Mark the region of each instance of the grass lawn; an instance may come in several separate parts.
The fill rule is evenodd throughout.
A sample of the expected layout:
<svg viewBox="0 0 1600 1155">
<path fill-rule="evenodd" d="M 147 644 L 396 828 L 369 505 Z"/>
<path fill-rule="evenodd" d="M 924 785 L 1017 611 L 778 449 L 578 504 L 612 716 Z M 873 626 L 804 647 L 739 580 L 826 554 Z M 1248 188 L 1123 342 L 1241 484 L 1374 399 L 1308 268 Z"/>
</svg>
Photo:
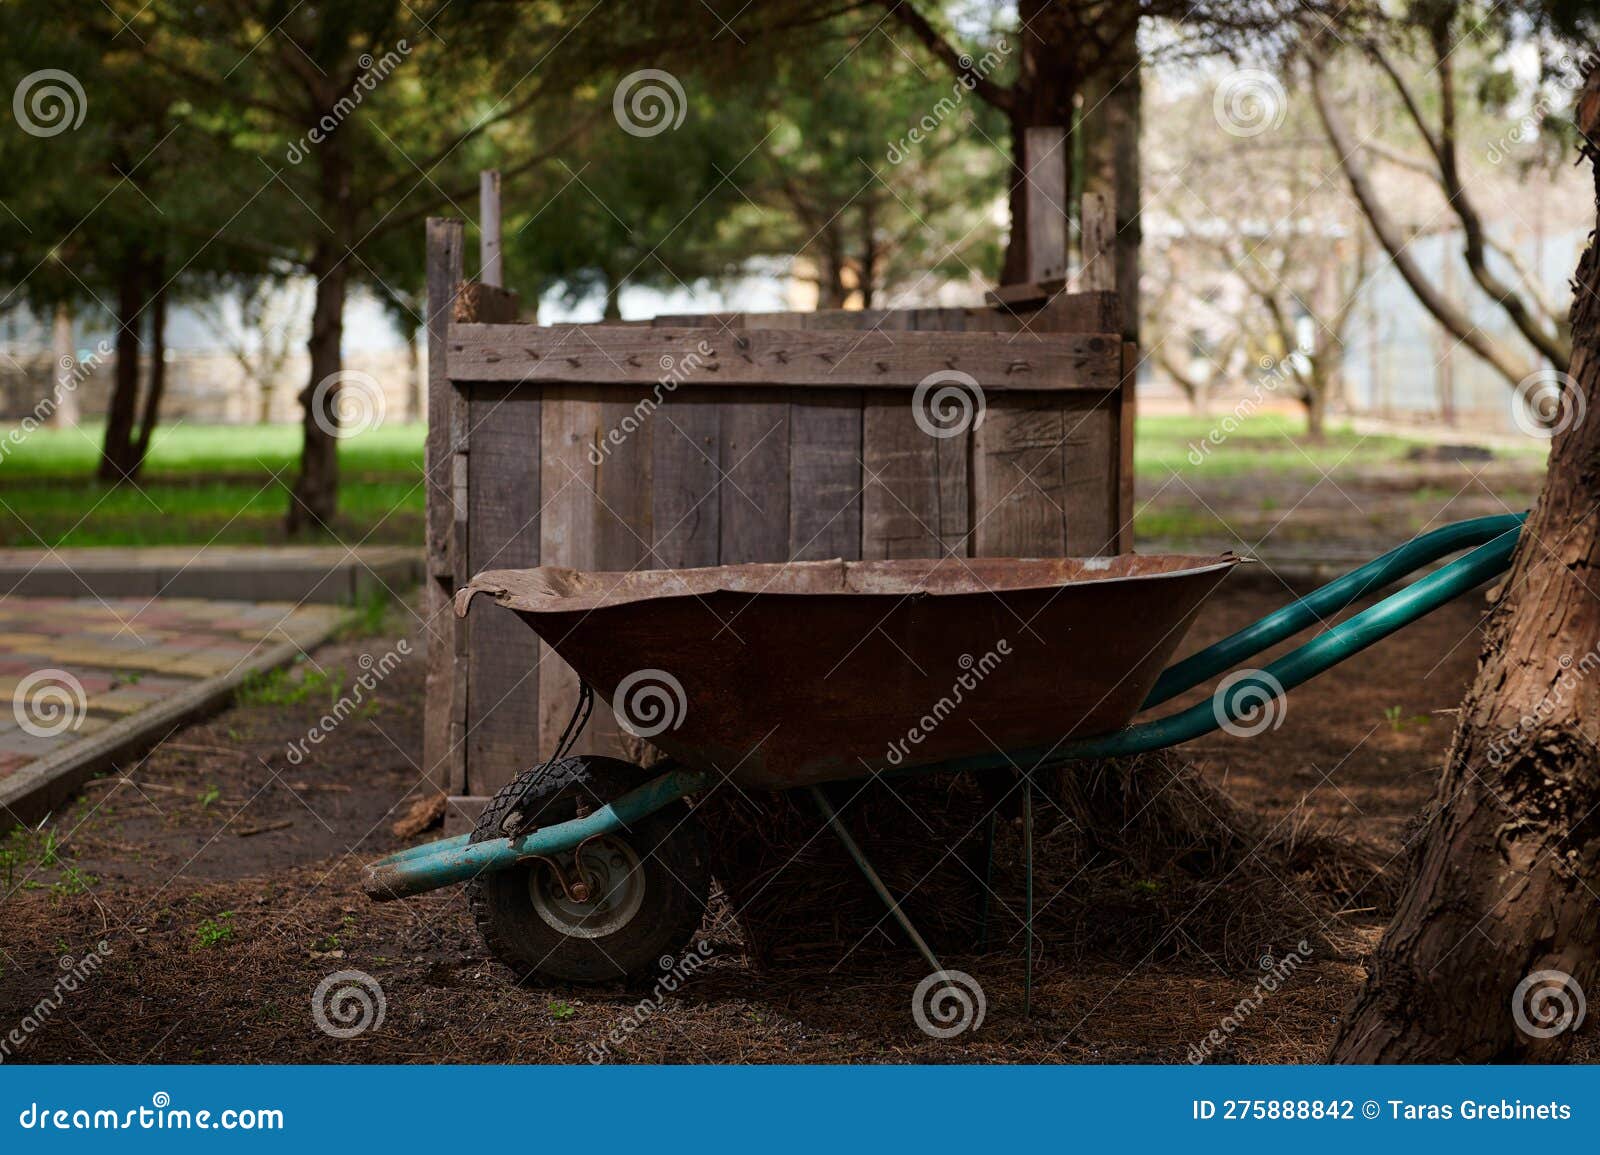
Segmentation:
<svg viewBox="0 0 1600 1155">
<path fill-rule="evenodd" d="M 297 467 L 301 435 L 298 426 L 178 426 L 160 430 L 138 486 L 111 487 L 94 480 L 101 429 L 37 430 L 14 444 L 0 439 L 0 545 L 22 547 L 210 543 L 280 543 L 289 489 Z M 1267 509 L 1278 499 L 1293 505 L 1295 488 L 1315 483 L 1326 470 L 1337 479 L 1352 479 L 1404 464 L 1407 451 L 1422 441 L 1398 436 L 1361 436 L 1343 427 L 1332 429 L 1321 445 L 1305 443 L 1298 418 L 1257 412 L 1216 445 L 1207 436 L 1222 428 L 1223 417 L 1147 416 L 1140 419 L 1135 460 L 1141 494 L 1151 492 L 1176 473 L 1196 486 L 1248 488 L 1253 502 Z M 342 481 L 337 531 L 344 544 L 421 544 L 425 495 L 422 487 L 423 425 L 392 425 L 343 440 L 340 447 Z M 1158 506 L 1142 510 L 1135 532 L 1140 537 L 1185 537 L 1190 526 L 1167 524 L 1190 516 L 1184 509 Z M 1528 448 L 1501 453 L 1538 470 L 1545 447 L 1531 442 Z"/>
<path fill-rule="evenodd" d="M 298 426 L 203 426 L 186 424 L 158 430 L 145 469 L 136 485 L 110 486 L 93 479 L 100 448 L 101 428 L 87 425 L 75 430 L 37 430 L 14 443 L 0 440 L 0 545 L 11 547 L 186 544 L 193 543 L 259 544 L 284 541 L 282 525 L 298 463 L 301 434 Z M 421 543 L 425 501 L 422 479 L 424 425 L 392 425 L 345 439 L 340 444 L 341 483 L 337 536 L 345 545 Z"/>
</svg>

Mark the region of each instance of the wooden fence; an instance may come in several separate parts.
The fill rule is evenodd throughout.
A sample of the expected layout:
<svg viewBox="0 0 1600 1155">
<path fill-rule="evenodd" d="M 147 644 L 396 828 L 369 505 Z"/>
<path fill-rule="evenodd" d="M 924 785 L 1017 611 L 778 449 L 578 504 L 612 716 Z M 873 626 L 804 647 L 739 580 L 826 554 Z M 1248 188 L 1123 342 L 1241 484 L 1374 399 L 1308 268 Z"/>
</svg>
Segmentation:
<svg viewBox="0 0 1600 1155">
<path fill-rule="evenodd" d="M 659 317 L 647 324 L 537 326 L 515 323 L 516 300 L 503 290 L 461 281 L 461 223 L 429 222 L 429 661 L 425 755 L 430 775 L 453 797 L 455 822 L 551 748 L 575 701 L 576 677 L 509 612 L 479 598 L 464 623 L 449 615 L 449 594 L 477 571 L 549 564 L 595 571 L 829 558 L 1093 555 L 1130 550 L 1134 350 L 1122 342 L 1119 303 L 1114 292 L 1019 294 L 998 307 Z M 601 703 L 580 750 L 637 753 Z"/>
</svg>

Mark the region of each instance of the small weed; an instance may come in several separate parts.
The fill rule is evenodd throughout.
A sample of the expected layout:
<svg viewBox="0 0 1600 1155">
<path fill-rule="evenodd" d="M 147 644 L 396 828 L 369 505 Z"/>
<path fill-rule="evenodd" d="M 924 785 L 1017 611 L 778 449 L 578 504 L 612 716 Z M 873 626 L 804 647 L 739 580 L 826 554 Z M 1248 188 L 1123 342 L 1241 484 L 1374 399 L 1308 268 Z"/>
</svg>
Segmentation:
<svg viewBox="0 0 1600 1155">
<path fill-rule="evenodd" d="M 220 788 L 214 784 L 209 784 L 207 789 L 197 796 L 197 800 L 201 809 L 207 809 L 220 798 Z"/>
<path fill-rule="evenodd" d="M 396 603 L 387 588 L 380 585 L 370 591 L 358 605 L 352 618 L 341 628 L 339 636 L 343 639 L 355 639 L 379 636 L 390 632 L 390 614 Z"/>
<path fill-rule="evenodd" d="M 143 671 L 125 671 L 119 675 L 118 680 L 120 684 L 129 686 L 138 685 L 143 677 Z"/>
<path fill-rule="evenodd" d="M 1163 888 L 1162 884 L 1158 881 L 1150 879 L 1136 879 L 1129 882 L 1129 888 L 1134 894 L 1145 896 L 1158 894 Z"/>
<path fill-rule="evenodd" d="M 80 870 L 75 866 L 67 864 L 62 871 L 60 878 L 50 886 L 50 892 L 55 898 L 85 894 L 98 880 L 93 876 Z"/>
<path fill-rule="evenodd" d="M 1418 714 L 1406 715 L 1402 707 L 1398 706 L 1390 706 L 1384 710 L 1385 720 L 1393 732 L 1397 733 L 1401 732 L 1409 726 L 1418 724 L 1425 725 L 1430 724 L 1432 720 L 1430 716 L 1425 714 Z"/>
<path fill-rule="evenodd" d="M 554 1000 L 547 1005 L 553 1019 L 557 1021 L 564 1021 L 573 1017 L 576 1013 L 576 1009 L 570 1003 L 560 1000 Z"/>
<path fill-rule="evenodd" d="M 237 703 L 246 706 L 289 706 L 302 704 L 315 695 L 325 693 L 330 701 L 337 699 L 342 687 L 342 676 L 318 669 L 306 669 L 298 679 L 293 676 L 292 668 L 281 667 L 250 675 L 237 691 Z"/>
<path fill-rule="evenodd" d="M 234 939 L 233 911 L 222 911 L 214 919 L 208 918 L 202 921 L 196 929 L 196 940 L 199 946 L 206 948 L 213 948 Z"/>
</svg>

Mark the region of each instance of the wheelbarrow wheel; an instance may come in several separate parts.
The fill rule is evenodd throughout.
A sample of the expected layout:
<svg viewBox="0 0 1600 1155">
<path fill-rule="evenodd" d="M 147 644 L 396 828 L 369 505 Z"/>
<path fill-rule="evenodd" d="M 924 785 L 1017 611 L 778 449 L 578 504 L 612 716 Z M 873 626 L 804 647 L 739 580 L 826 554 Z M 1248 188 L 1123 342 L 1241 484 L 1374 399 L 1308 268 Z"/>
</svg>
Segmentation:
<svg viewBox="0 0 1600 1155">
<path fill-rule="evenodd" d="M 471 911 L 487 948 L 520 977 L 543 977 L 567 982 L 592 983 L 649 978 L 671 965 L 667 960 L 694 935 L 703 917 L 709 893 L 709 858 L 704 832 L 681 799 L 648 816 L 627 831 L 588 840 L 573 854 L 532 862 L 478 878 L 466 887 Z M 522 806 L 537 827 L 547 827 L 592 812 L 647 780 L 645 772 L 630 763 L 604 757 L 582 756 L 563 760 L 546 771 Z M 481 815 L 470 840 L 476 842 L 501 837 L 501 823 L 532 777 L 541 771 L 536 767 L 499 791 Z"/>
</svg>

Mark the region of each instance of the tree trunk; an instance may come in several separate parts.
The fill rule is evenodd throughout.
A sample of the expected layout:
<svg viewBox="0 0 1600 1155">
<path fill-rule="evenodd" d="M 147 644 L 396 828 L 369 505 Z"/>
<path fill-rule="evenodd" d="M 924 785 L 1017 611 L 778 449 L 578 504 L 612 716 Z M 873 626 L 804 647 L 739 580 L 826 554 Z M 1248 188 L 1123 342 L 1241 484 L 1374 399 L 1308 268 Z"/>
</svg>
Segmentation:
<svg viewBox="0 0 1600 1155">
<path fill-rule="evenodd" d="M 164 264 L 158 263 L 155 269 L 155 279 L 160 282 L 149 308 L 151 349 L 151 365 L 139 430 L 133 456 L 133 472 L 137 473 L 143 467 L 155 427 L 157 423 L 166 380 L 165 353 L 165 331 L 168 293 L 164 281 Z"/>
<path fill-rule="evenodd" d="M 426 379 L 419 338 L 420 334 L 420 327 L 413 327 L 408 334 L 407 345 L 410 385 L 407 395 L 407 421 L 414 424 L 423 423 L 426 418 Z"/>
<path fill-rule="evenodd" d="M 1316 444 L 1324 443 L 1326 437 L 1327 389 L 1320 373 L 1313 371 L 1312 381 L 1308 383 L 1305 395 L 1302 400 L 1306 413 L 1307 426 L 1306 437 L 1309 442 Z"/>
<path fill-rule="evenodd" d="M 1115 287 L 1119 295 L 1124 340 L 1139 342 L 1140 207 L 1141 185 L 1139 142 L 1141 125 L 1142 81 L 1137 41 L 1138 19 L 1124 17 L 1121 27 L 1107 32 L 1116 37 L 1105 60 L 1084 83 L 1084 113 L 1079 127 L 1084 136 L 1083 192 L 1104 194 L 1113 207 L 1116 231 L 1115 258 Z"/>
<path fill-rule="evenodd" d="M 79 425 L 81 412 L 75 377 L 76 361 L 71 307 L 62 301 L 54 309 L 52 332 L 53 376 L 54 380 L 53 403 L 54 407 L 49 423 L 56 428 L 71 428 Z"/>
<path fill-rule="evenodd" d="M 1559 1058 L 1569 1046 L 1582 990 L 1600 979 L 1600 761 L 1592 735 L 1600 709 L 1600 600 L 1593 592 L 1600 565 L 1600 337 L 1600 255 L 1592 244 L 1580 260 L 1574 309 L 1572 377 L 1583 398 L 1565 396 L 1542 494 L 1524 529 L 1504 592 L 1491 617 L 1476 679 L 1464 702 L 1431 815 L 1411 864 L 1405 894 L 1369 968 L 1369 977 L 1341 1025 L 1331 1057 L 1342 1062 L 1497 1061 Z M 1579 126 L 1590 141 L 1600 129 L 1600 73 L 1589 78 L 1579 105 Z"/>
<path fill-rule="evenodd" d="M 142 250 L 132 248 L 123 254 L 119 275 L 116 317 L 118 327 L 115 344 L 116 362 L 98 473 L 99 480 L 116 484 L 131 478 L 133 463 L 133 435 L 139 395 L 141 342 L 139 336 L 139 319 L 144 303 L 146 260 Z"/>
<path fill-rule="evenodd" d="M 311 332 L 308 344 L 311 378 L 301 394 L 303 442 L 300 474 L 295 483 L 285 526 L 291 536 L 310 530 L 330 530 L 337 510 L 339 413 L 338 407 L 339 375 L 342 369 L 342 324 L 346 282 L 346 265 L 332 244 L 319 243 L 310 269 L 316 281 Z"/>
</svg>

